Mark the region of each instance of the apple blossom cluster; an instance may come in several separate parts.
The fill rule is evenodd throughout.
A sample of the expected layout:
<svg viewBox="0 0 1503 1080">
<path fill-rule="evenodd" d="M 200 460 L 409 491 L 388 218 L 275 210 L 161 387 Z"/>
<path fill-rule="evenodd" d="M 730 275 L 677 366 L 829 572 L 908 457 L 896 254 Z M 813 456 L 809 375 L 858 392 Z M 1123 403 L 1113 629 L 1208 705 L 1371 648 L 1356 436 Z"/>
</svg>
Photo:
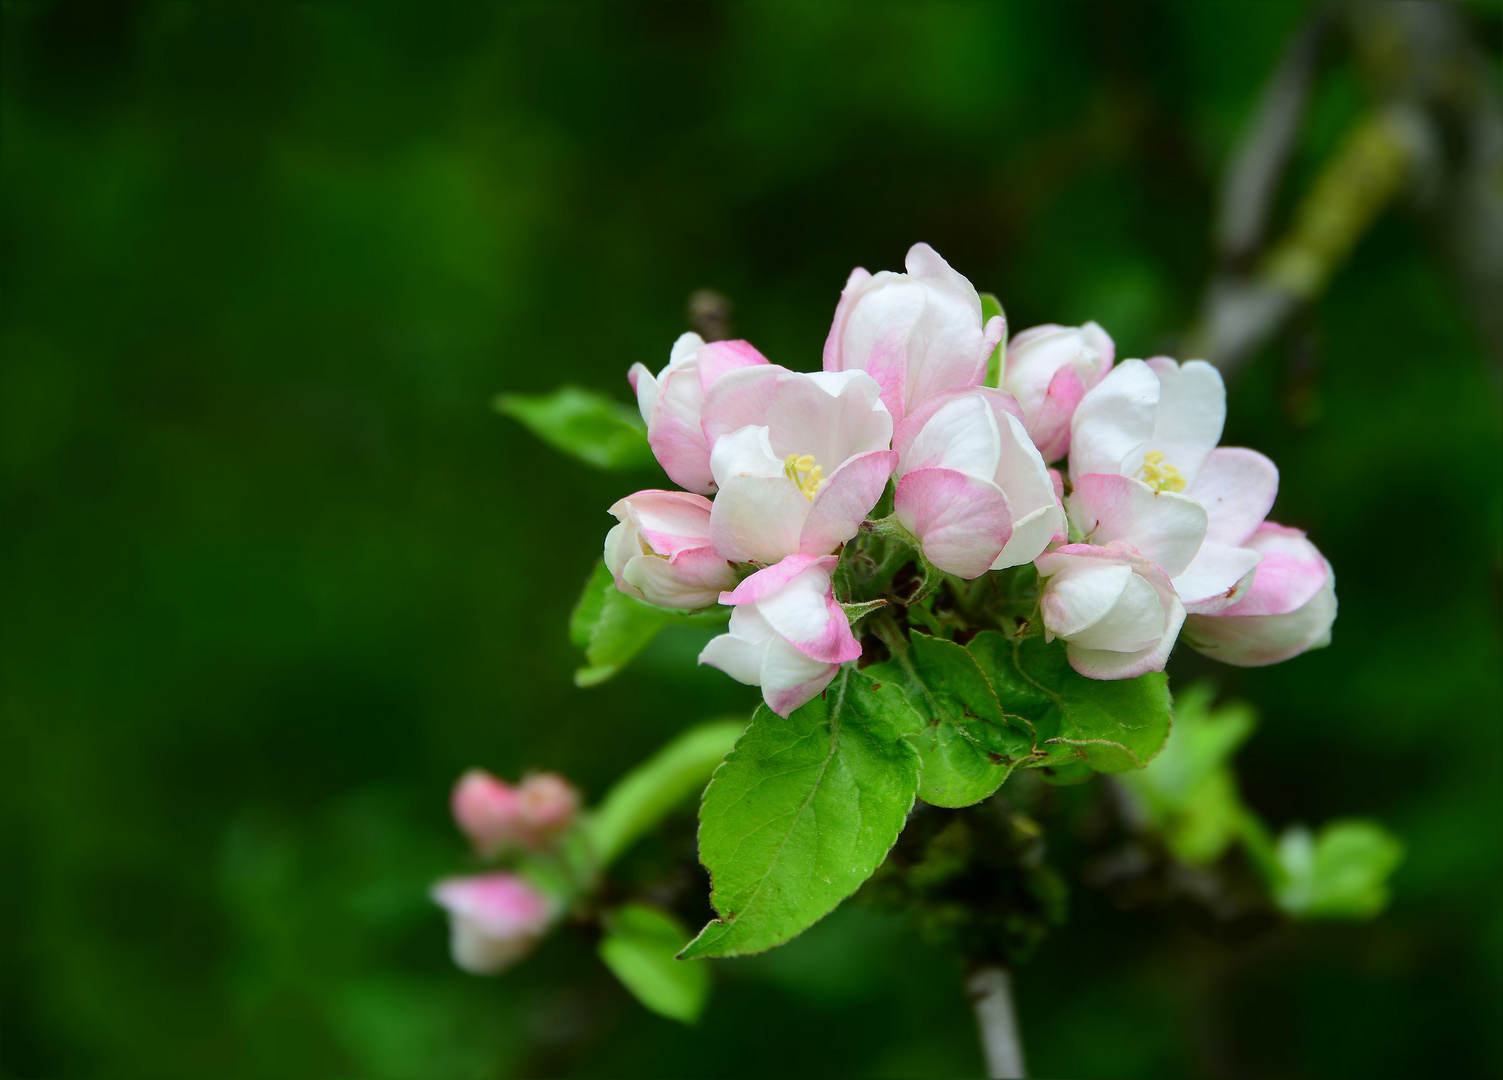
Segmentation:
<svg viewBox="0 0 1503 1080">
<path fill-rule="evenodd" d="M 1226 409 L 1222 377 L 1205 361 L 1115 359 L 1114 342 L 1100 326 L 1038 326 L 1007 343 L 994 386 L 986 385 L 989 359 L 1006 337 L 1004 316 L 984 320 L 979 292 L 927 244 L 909 250 L 905 273 L 853 271 L 842 293 L 824 349 L 822 371 L 800 373 L 772 363 L 746 341 L 706 342 L 690 332 L 674 343 L 668 365 L 655 375 L 639 363 L 628 374 L 656 458 L 680 491 L 646 490 L 620 500 L 609 510 L 619 521 L 606 538 L 604 560 L 620 592 L 667 609 L 731 608 L 728 631 L 710 642 L 699 659 L 762 691 L 769 708 L 785 716 L 824 690 L 841 666 L 863 652 L 833 585 L 840 554 L 891 488 L 890 531 L 901 530 L 932 567 L 963 580 L 1032 563 L 1040 580 L 1039 611 L 1046 638 L 1065 641 L 1070 666 L 1091 679 L 1125 679 L 1162 670 L 1179 635 L 1205 655 L 1241 666 L 1271 664 L 1327 643 L 1336 611 L 1333 569 L 1302 531 L 1267 521 L 1278 487 L 1277 468 L 1256 450 L 1219 446 Z"/>
<path fill-rule="evenodd" d="M 560 902 L 519 873 L 504 871 L 450 877 L 435 884 L 431 898 L 450 914 L 452 958 L 457 966 L 476 975 L 500 972 L 528 954 L 562 913 Z M 470 769 L 458 780 L 451 797 L 451 811 L 456 824 L 470 841 L 476 856 L 487 860 L 518 851 L 540 852 L 556 846 L 575 824 L 580 800 L 577 791 L 562 777 L 553 773 L 532 774 L 515 787 L 480 769 Z"/>
</svg>

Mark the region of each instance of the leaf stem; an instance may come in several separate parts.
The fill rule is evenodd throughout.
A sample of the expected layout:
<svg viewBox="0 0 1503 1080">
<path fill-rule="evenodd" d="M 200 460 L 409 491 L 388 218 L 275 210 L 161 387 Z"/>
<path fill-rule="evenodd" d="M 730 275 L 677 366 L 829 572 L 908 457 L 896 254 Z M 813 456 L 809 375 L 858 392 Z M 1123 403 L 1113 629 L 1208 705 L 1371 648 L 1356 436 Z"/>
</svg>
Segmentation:
<svg viewBox="0 0 1503 1080">
<path fill-rule="evenodd" d="M 978 1021 L 987 1069 L 987 1076 L 993 1080 L 1020 1080 L 1026 1076 L 1026 1069 L 1014 1006 L 1010 972 L 1002 965 L 990 964 L 974 969 L 967 979 L 966 988 Z"/>
</svg>

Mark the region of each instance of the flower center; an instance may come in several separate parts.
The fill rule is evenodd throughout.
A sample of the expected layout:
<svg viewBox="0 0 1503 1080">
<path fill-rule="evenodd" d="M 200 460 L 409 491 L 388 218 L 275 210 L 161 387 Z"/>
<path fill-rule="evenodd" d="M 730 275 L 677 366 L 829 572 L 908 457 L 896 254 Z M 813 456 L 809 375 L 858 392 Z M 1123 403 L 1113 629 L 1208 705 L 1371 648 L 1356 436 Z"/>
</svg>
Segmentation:
<svg viewBox="0 0 1503 1080">
<path fill-rule="evenodd" d="M 1183 492 L 1188 483 L 1178 468 L 1170 464 L 1164 463 L 1165 454 L 1161 451 L 1152 451 L 1144 455 L 1144 462 L 1138 477 L 1157 491 Z"/>
<path fill-rule="evenodd" d="M 795 483 L 808 500 L 813 501 L 820 488 L 825 482 L 822 466 L 818 465 L 813 454 L 791 454 L 786 457 L 784 472 L 786 477 Z"/>
</svg>

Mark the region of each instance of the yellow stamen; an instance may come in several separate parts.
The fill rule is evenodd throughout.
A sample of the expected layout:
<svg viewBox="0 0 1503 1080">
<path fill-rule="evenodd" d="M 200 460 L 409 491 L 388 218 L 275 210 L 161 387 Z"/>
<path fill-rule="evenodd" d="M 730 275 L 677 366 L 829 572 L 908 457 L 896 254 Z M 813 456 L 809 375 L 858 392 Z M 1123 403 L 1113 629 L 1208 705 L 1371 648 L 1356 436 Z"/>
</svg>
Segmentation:
<svg viewBox="0 0 1503 1080">
<path fill-rule="evenodd" d="M 1187 486 L 1187 482 L 1178 468 L 1171 464 L 1163 463 L 1165 455 L 1163 451 L 1152 451 L 1144 455 L 1144 462 L 1139 475 L 1142 480 L 1157 491 L 1183 492 Z"/>
<path fill-rule="evenodd" d="M 785 477 L 794 481 L 806 498 L 812 502 L 824 481 L 822 466 L 818 465 L 814 456 L 810 454 L 790 454 L 785 459 Z"/>
</svg>

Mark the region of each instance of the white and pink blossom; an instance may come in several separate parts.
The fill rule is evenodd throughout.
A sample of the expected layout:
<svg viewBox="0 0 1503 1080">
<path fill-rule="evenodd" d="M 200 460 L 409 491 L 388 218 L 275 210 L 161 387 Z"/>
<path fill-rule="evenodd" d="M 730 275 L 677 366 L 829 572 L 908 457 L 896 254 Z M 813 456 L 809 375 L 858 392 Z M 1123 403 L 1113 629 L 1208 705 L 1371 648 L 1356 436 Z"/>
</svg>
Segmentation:
<svg viewBox="0 0 1503 1080">
<path fill-rule="evenodd" d="M 981 300 L 974 286 L 927 244 L 917 243 L 908 251 L 905 262 L 907 274 L 885 271 L 873 275 L 859 267 L 852 272 L 843 291 L 824 349 L 823 368 L 829 372 L 865 370 L 880 383 L 882 399 L 897 423 L 931 395 L 959 387 L 978 385 L 984 380 L 988 358 L 1002 338 L 1006 323 L 997 315 L 983 325 Z"/>
<path fill-rule="evenodd" d="M 1099 546 L 1074 543 L 1040 556 L 1035 562 L 1043 582 L 1040 604 L 1047 640 L 1064 639 L 1069 664 L 1080 674 L 1097 680 L 1125 679 L 1163 670 L 1186 616 L 1185 610 L 1163 571 L 1136 551 L 1124 545 Z"/>
<path fill-rule="evenodd" d="M 1216 449 L 1225 420 L 1225 387 L 1218 372 L 1204 361 L 1177 362 L 1161 357 L 1149 361 L 1125 360 L 1079 403 L 1073 419 L 1069 468 L 1073 491 L 1064 502 L 1072 524 L 1089 543 L 1131 545 L 1169 575 L 1189 612 L 1213 612 L 1242 596 L 1260 557 L 1239 543 L 1266 514 L 1277 491 L 1277 472 L 1266 458 L 1250 450 Z"/>
<path fill-rule="evenodd" d="M 726 373 L 747 367 L 767 365 L 768 360 L 746 341 L 704 342 L 698 334 L 685 333 L 674 343 L 668 365 L 655 376 L 640 362 L 630 369 L 628 377 L 637 398 L 639 410 L 648 429 L 648 444 L 672 481 L 684 488 L 707 496 L 716 490 L 710 468 L 710 445 L 701 427 L 701 409 L 706 391 Z"/>
<path fill-rule="evenodd" d="M 1021 406 L 1024 425 L 1047 463 L 1060 459 L 1069 451 L 1072 417 L 1083 396 L 1101 382 L 1114 363 L 1115 343 L 1097 323 L 1089 322 L 1079 328 L 1049 324 L 1033 327 L 1016 335 L 1008 344 L 1001 382 L 1002 388 L 1012 394 Z"/>
<path fill-rule="evenodd" d="M 738 577 L 733 567 L 713 550 L 710 534 L 711 502 L 699 494 L 648 489 L 619 500 L 609 510 L 620 522 L 607 533 L 603 557 L 618 589 L 625 594 L 666 608 L 693 609 L 715 604 L 721 592 L 734 587 Z"/>
<path fill-rule="evenodd" d="M 1249 590 L 1234 603 L 1213 614 L 1190 615 L 1185 628 L 1185 640 L 1193 648 L 1214 659 L 1237 666 L 1265 666 L 1329 644 L 1337 607 L 1334 573 L 1329 563 L 1301 530 L 1263 521 L 1245 542 L 1246 547 L 1262 556 Z"/>
<path fill-rule="evenodd" d="M 858 658 L 862 651 L 850 628 L 848 617 L 834 598 L 831 577 L 838 560 L 833 556 L 795 554 L 745 579 L 735 590 L 722 594 L 721 603 L 734 606 L 727 633 L 712 639 L 699 656 L 699 662 L 717 667 L 741 683 L 760 686 L 767 706 L 784 717 L 823 691 L 835 675 L 841 663 Z"/>
<path fill-rule="evenodd" d="M 893 443 L 899 457 L 895 510 L 899 521 L 919 540 L 926 559 L 940 569 L 969 579 L 989 570 L 1024 564 L 1038 557 L 1052 540 L 1063 539 L 1064 513 L 1043 459 L 1025 429 L 1018 403 L 1006 392 L 981 386 L 930 395 L 898 428 Z"/>
<path fill-rule="evenodd" d="M 542 937 L 557 914 L 557 905 L 524 878 L 508 872 L 449 878 L 434 885 L 431 898 L 449 913 L 451 928 L 451 953 L 456 966 L 473 974 L 495 974 L 505 969 L 528 954 Z"/>
<path fill-rule="evenodd" d="M 737 371 L 719 380 L 705 397 L 703 427 L 712 447 L 711 470 L 719 490 L 710 513 L 710 536 L 715 552 L 724 559 L 770 565 L 791 554 L 825 555 L 852 537 L 881 495 L 898 458 L 890 449 L 893 425 L 876 382 L 863 371 L 800 373 L 769 365 Z"/>
</svg>

